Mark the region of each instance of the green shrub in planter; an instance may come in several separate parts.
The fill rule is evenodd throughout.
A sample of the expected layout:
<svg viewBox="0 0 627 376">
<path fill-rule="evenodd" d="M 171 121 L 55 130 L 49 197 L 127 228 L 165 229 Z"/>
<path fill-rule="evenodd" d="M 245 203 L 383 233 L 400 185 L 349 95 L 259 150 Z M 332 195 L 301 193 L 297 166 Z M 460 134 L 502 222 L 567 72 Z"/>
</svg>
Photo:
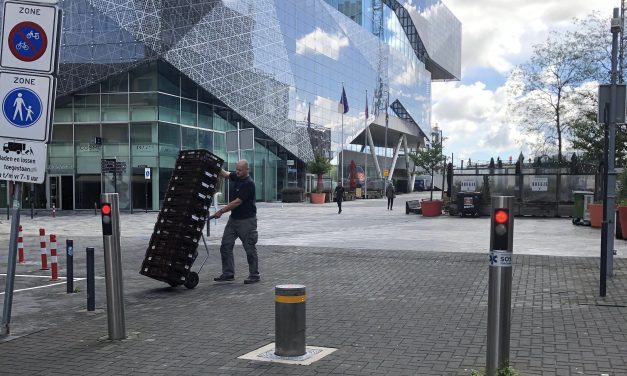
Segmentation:
<svg viewBox="0 0 627 376">
<path fill-rule="evenodd" d="M 303 188 L 299 187 L 287 187 L 282 190 L 282 202 L 287 202 L 285 203 L 294 202 L 303 202 L 303 192 L 304 192 Z"/>
</svg>

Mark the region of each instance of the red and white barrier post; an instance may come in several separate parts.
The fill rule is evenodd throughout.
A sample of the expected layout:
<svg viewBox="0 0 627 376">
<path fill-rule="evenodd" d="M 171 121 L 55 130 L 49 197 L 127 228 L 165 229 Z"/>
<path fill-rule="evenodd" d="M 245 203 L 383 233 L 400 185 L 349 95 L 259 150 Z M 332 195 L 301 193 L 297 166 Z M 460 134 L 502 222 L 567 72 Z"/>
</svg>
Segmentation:
<svg viewBox="0 0 627 376">
<path fill-rule="evenodd" d="M 46 242 L 45 233 L 45 229 L 41 228 L 39 230 L 40 239 L 41 257 L 41 269 L 39 270 L 48 270 L 47 255 Z"/>
<path fill-rule="evenodd" d="M 23 242 L 22 229 L 22 225 L 19 225 L 18 244 L 18 261 L 21 265 L 25 263 L 24 255 Z"/>
<path fill-rule="evenodd" d="M 50 234 L 50 244 L 51 266 L 51 281 L 57 281 L 58 279 L 58 269 L 57 252 L 56 235 L 54 234 Z"/>
</svg>

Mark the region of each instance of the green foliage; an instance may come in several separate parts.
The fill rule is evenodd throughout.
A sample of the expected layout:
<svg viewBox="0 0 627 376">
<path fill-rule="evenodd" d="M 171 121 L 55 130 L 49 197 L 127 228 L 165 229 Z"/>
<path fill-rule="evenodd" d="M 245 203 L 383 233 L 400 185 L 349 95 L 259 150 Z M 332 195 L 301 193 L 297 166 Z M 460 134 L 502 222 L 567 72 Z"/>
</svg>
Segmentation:
<svg viewBox="0 0 627 376">
<path fill-rule="evenodd" d="M 621 204 L 622 205 L 627 205 L 627 167 L 625 167 L 622 172 L 618 175 L 617 180 L 618 189 L 617 194 L 617 203 Z"/>
<path fill-rule="evenodd" d="M 409 156 L 418 169 L 422 169 L 426 175 L 427 174 L 436 173 L 442 171 L 444 167 L 444 158 L 442 144 L 442 142 L 436 138 L 432 141 L 430 145 L 424 148 L 419 149 L 414 153 L 410 153 Z"/>
<path fill-rule="evenodd" d="M 496 375 L 499 376 L 517 376 L 519 375 L 517 371 L 512 367 L 508 367 L 506 368 L 502 368 L 497 370 Z M 471 370 L 471 376 L 484 376 L 486 375 L 485 371 L 483 371 L 473 370 L 475 369 Z"/>
<path fill-rule="evenodd" d="M 581 161 L 597 164 L 603 160 L 604 142 L 604 127 L 596 123 L 596 111 L 589 110 L 584 113 L 582 117 L 574 120 L 571 126 L 571 133 L 568 138 L 571 142 L 574 149 L 581 151 Z M 627 167 L 627 133 L 617 129 L 616 136 L 616 149 L 616 165 Z M 596 95 L 592 100 L 595 104 L 594 107 L 598 106 Z"/>
<path fill-rule="evenodd" d="M 322 176 L 330 171 L 332 166 L 330 160 L 321 154 L 317 153 L 312 161 L 307 163 L 307 169 L 309 172 L 318 176 L 318 179 L 316 191 L 321 192 L 323 188 Z"/>
</svg>

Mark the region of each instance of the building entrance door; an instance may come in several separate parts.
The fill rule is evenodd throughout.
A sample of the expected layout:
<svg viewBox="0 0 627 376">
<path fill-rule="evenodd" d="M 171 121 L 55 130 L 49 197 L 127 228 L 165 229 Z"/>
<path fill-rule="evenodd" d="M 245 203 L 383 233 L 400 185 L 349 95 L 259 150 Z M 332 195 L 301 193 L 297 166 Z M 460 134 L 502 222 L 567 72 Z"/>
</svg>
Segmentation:
<svg viewBox="0 0 627 376">
<path fill-rule="evenodd" d="M 46 186 L 48 201 L 48 208 L 52 209 L 53 205 L 58 210 L 74 210 L 74 180 L 72 175 L 49 175 L 47 181 Z"/>
</svg>

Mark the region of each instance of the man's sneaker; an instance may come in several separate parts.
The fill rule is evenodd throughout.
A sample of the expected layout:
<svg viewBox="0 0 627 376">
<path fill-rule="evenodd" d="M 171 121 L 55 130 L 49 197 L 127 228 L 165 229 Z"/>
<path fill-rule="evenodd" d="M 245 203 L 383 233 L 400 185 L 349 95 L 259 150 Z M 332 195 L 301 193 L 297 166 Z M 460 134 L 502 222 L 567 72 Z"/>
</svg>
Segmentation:
<svg viewBox="0 0 627 376">
<path fill-rule="evenodd" d="M 249 276 L 248 278 L 244 280 L 244 284 L 251 284 L 256 283 L 260 281 L 260 276 Z"/>
<path fill-rule="evenodd" d="M 218 277 L 214 278 L 214 281 L 219 282 L 234 281 L 234 276 L 226 276 L 223 274 Z"/>
</svg>

